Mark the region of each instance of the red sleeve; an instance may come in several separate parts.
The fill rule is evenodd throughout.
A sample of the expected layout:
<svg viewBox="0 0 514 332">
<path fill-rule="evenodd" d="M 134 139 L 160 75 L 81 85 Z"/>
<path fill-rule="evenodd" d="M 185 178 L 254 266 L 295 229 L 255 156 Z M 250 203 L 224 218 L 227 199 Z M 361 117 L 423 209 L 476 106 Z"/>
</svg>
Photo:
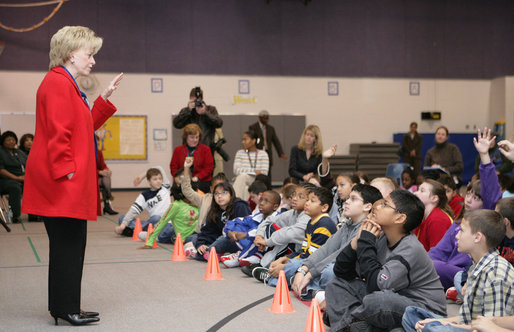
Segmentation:
<svg viewBox="0 0 514 332">
<path fill-rule="evenodd" d="M 175 174 L 179 169 L 184 167 L 183 166 L 185 161 L 185 145 L 181 145 L 176 147 L 173 153 L 172 158 L 170 164 L 170 171 L 173 177 Z"/>
<path fill-rule="evenodd" d="M 116 108 L 110 101 L 106 100 L 105 101 L 100 95 L 95 101 L 92 108 L 91 112 L 93 119 L 94 130 L 98 129 L 104 124 L 106 120 L 116 112 Z"/>
<path fill-rule="evenodd" d="M 200 181 L 207 181 L 211 180 L 214 164 L 212 154 L 210 148 L 204 144 L 200 144 L 198 148 L 195 152 L 194 155 L 195 160 L 194 175 L 198 177 Z"/>
</svg>

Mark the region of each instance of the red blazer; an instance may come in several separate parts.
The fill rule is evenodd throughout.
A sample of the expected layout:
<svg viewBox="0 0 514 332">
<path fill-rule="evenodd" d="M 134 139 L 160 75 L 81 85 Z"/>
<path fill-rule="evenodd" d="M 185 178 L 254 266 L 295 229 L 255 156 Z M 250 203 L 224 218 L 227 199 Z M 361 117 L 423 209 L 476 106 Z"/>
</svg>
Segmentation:
<svg viewBox="0 0 514 332">
<path fill-rule="evenodd" d="M 193 154 L 194 162 L 193 176 L 197 176 L 201 182 L 211 181 L 214 164 L 212 154 L 210 148 L 206 145 L 199 143 Z M 186 143 L 182 145 L 178 146 L 174 150 L 170 164 L 170 170 L 172 175 L 175 176 L 175 173 L 181 168 L 183 168 L 184 163 L 187 156 L 187 148 Z"/>
<path fill-rule="evenodd" d="M 22 207 L 22 212 L 37 215 L 53 217 L 63 217 L 92 220 L 96 220 L 97 213 L 100 212 L 94 141 L 94 130 L 99 128 L 117 109 L 109 102 L 98 96 L 90 112 L 81 96 L 78 88 L 69 74 L 61 67 L 54 67 L 44 78 L 37 92 L 36 103 L 36 123 L 35 136 L 30 155 L 27 162 Z M 75 173 L 71 179 L 66 178 L 68 173 Z"/>
</svg>

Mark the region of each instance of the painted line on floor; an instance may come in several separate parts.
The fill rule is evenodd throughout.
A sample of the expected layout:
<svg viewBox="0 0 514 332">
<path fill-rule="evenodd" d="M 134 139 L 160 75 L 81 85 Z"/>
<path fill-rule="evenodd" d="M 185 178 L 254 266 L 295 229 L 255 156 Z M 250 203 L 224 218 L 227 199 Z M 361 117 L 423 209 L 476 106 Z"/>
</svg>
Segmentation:
<svg viewBox="0 0 514 332">
<path fill-rule="evenodd" d="M 274 294 L 272 294 L 254 302 L 236 311 L 229 315 L 224 318 L 207 330 L 207 332 L 217 331 L 218 330 L 232 320 L 243 313 L 256 306 L 264 302 L 273 298 Z"/>
<path fill-rule="evenodd" d="M 33 244 L 30 237 L 31 236 L 27 236 L 27 238 L 31 247 L 32 247 L 32 249 L 38 263 L 41 263 L 41 261 Z"/>
<path fill-rule="evenodd" d="M 169 262 L 169 259 L 164 259 L 162 260 L 155 260 L 133 261 L 117 261 L 111 262 L 113 261 L 107 262 L 87 262 L 83 264 L 85 265 L 96 265 L 117 264 L 123 264 L 142 263 L 163 262 Z M 0 266 L 0 269 L 24 268 L 37 268 L 44 267 L 48 266 L 48 262 L 44 264 L 40 265 L 33 265 L 11 266 Z"/>
<path fill-rule="evenodd" d="M 23 221 L 21 220 L 20 222 L 24 231 L 26 231 L 26 229 Z"/>
</svg>

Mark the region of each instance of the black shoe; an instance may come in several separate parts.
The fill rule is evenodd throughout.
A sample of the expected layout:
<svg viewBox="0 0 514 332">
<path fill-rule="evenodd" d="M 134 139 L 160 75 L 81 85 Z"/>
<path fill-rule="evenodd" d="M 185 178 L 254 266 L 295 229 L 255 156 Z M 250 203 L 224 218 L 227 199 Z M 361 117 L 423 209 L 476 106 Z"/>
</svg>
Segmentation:
<svg viewBox="0 0 514 332">
<path fill-rule="evenodd" d="M 121 235 L 129 237 L 132 237 L 133 235 L 134 230 L 128 227 L 125 227 L 122 232 Z"/>
<path fill-rule="evenodd" d="M 66 321 L 75 326 L 88 324 L 90 323 L 97 322 L 101 319 L 98 317 L 84 317 L 79 314 L 81 313 L 76 313 L 74 314 L 52 314 L 52 318 L 53 317 L 55 321 L 55 325 L 58 325 L 58 318 L 62 319 Z"/>
<path fill-rule="evenodd" d="M 322 318 L 323 322 L 325 325 L 330 327 L 330 323 L 328 315 L 326 311 L 324 312 L 323 313 Z"/>
<path fill-rule="evenodd" d="M 271 277 L 267 268 L 261 267 L 256 267 L 252 272 L 252 276 L 259 281 L 265 283 L 263 284 L 267 284 L 268 281 Z"/>
<path fill-rule="evenodd" d="M 120 213 L 112 209 L 113 208 L 109 205 L 111 204 L 105 204 L 104 209 L 103 207 L 103 212 L 104 214 L 115 215 L 119 214 Z"/>
<path fill-rule="evenodd" d="M 29 214 L 28 217 L 28 221 L 31 222 L 39 222 L 44 221 L 37 215 Z"/>
<path fill-rule="evenodd" d="M 99 313 L 98 312 L 82 311 L 81 309 L 80 314 L 80 316 L 88 318 L 95 317 L 99 316 Z"/>
<path fill-rule="evenodd" d="M 21 217 L 17 216 L 19 217 L 13 217 L 12 219 L 12 223 L 22 223 L 22 221 Z"/>
<path fill-rule="evenodd" d="M 252 265 L 242 267 L 241 270 L 244 274 L 250 277 L 254 277 L 252 275 L 253 268 L 254 269 L 258 267 L 263 267 L 259 264 L 250 264 Z"/>
</svg>

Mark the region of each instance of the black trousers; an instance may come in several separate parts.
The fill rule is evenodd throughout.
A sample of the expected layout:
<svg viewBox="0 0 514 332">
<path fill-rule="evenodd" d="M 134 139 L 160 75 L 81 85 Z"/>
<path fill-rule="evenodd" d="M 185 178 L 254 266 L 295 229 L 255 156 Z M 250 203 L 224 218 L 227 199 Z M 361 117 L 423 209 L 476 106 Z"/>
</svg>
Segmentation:
<svg viewBox="0 0 514 332">
<path fill-rule="evenodd" d="M 48 308 L 51 313 L 57 314 L 80 313 L 81 289 L 81 284 L 85 251 L 87 236 L 87 224 L 86 220 L 77 219 L 62 217 L 43 217 L 45 226 L 49 239 L 49 268 L 48 291 Z"/>
</svg>

